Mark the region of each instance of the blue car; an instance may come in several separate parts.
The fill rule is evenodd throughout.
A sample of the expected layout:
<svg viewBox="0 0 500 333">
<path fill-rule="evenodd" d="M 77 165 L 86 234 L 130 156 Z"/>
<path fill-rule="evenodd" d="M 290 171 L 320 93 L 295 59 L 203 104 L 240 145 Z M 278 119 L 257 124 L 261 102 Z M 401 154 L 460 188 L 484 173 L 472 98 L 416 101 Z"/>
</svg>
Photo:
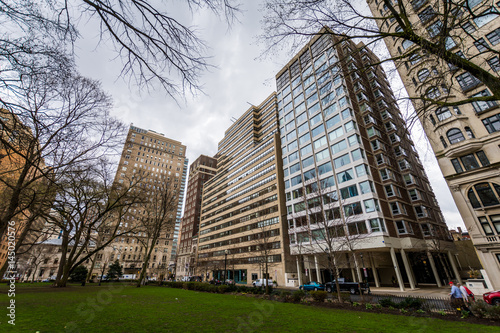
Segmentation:
<svg viewBox="0 0 500 333">
<path fill-rule="evenodd" d="M 320 290 L 325 290 L 325 285 L 319 283 L 314 281 L 310 281 L 312 282 L 309 282 L 300 286 L 299 287 L 300 290 L 306 290 L 304 291 L 313 290 L 315 291 Z"/>
</svg>

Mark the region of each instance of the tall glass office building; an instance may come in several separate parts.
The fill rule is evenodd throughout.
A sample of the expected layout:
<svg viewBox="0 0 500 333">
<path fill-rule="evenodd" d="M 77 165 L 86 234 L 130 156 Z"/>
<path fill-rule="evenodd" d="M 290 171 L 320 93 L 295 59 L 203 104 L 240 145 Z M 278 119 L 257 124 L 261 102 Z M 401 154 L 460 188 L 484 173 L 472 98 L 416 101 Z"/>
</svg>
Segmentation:
<svg viewBox="0 0 500 333">
<path fill-rule="evenodd" d="M 358 282 L 365 274 L 375 285 L 388 284 L 396 277 L 402 290 L 407 285 L 413 288 L 419 283 L 439 283 L 450 278 L 459 278 L 454 256 L 454 248 L 435 197 L 401 115 L 383 69 L 375 64 L 380 60 L 363 45 L 340 40 L 328 31 L 322 30 L 276 75 L 279 118 L 290 250 L 296 261 L 296 271 L 288 273 L 287 279 L 326 281 L 332 278 L 327 262 L 323 229 L 329 229 L 339 242 L 352 238 L 352 248 L 347 249 L 336 259 L 341 277 Z"/>
</svg>

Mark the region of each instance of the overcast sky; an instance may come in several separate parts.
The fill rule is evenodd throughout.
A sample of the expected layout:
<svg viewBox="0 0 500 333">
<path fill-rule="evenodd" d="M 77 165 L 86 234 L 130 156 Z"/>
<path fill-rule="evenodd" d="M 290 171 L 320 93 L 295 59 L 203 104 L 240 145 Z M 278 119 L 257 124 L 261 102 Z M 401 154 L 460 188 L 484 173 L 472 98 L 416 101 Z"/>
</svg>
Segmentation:
<svg viewBox="0 0 500 333">
<path fill-rule="evenodd" d="M 202 36 L 210 47 L 211 64 L 217 67 L 203 75 L 200 82 L 204 87 L 203 92 L 194 96 L 187 96 L 185 100 L 174 101 L 160 88 L 142 92 L 118 77 L 122 65 L 104 42 L 97 46 L 95 23 L 89 21 L 86 26 L 81 28 L 83 39 L 79 42 L 77 50 L 79 68 L 82 74 L 101 81 L 104 89 L 114 98 L 113 114 L 125 123 L 162 133 L 169 138 L 180 141 L 187 146 L 187 155 L 191 163 L 201 154 L 212 156 L 217 152 L 217 145 L 224 135 L 224 131 L 232 124 L 231 117 L 238 118 L 253 104 L 258 105 L 275 90 L 275 74 L 290 60 L 290 54 L 286 51 L 272 59 L 257 60 L 262 51 L 263 46 L 256 43 L 256 37 L 260 32 L 261 15 L 258 7 L 259 1 L 245 1 L 238 21 L 229 30 L 227 24 L 209 14 L 202 12 L 193 16 L 180 8 L 175 9 L 177 17 L 185 23 L 197 26 Z M 412 137 L 418 149 L 423 163 L 448 225 L 451 229 L 464 225 L 432 152 L 424 136 L 415 127 L 412 131 Z M 394 87 L 402 86 L 400 82 L 393 78 L 390 83 Z"/>
</svg>

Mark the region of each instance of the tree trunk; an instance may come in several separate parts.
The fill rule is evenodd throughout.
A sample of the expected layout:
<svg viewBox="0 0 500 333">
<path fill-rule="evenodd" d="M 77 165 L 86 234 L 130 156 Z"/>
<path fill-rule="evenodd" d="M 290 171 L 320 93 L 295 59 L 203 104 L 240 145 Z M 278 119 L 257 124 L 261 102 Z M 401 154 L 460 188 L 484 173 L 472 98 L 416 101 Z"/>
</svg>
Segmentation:
<svg viewBox="0 0 500 333">
<path fill-rule="evenodd" d="M 144 282 L 144 277 L 145 279 L 146 272 L 150 258 L 152 252 L 154 247 L 153 244 L 155 244 L 156 240 L 154 240 L 151 242 L 151 246 L 145 251 L 145 258 L 138 283 L 136 287 L 141 287 L 141 286 Z"/>
<path fill-rule="evenodd" d="M 54 285 L 58 287 L 64 287 L 67 285 L 62 285 L 60 284 L 63 274 L 64 268 L 66 264 L 66 259 L 68 244 L 69 233 L 66 229 L 65 231 L 64 229 L 62 237 L 61 252 L 61 257 L 55 283 Z"/>
</svg>

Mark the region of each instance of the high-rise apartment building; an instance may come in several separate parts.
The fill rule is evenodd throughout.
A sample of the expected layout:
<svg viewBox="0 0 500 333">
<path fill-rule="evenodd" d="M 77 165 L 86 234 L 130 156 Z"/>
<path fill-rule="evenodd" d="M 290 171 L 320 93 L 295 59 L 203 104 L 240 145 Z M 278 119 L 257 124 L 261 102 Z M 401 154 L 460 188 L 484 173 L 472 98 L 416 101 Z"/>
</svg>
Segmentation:
<svg viewBox="0 0 500 333">
<path fill-rule="evenodd" d="M 195 264 L 195 258 L 197 242 L 197 238 L 195 237 L 198 233 L 201 209 L 202 190 L 205 183 L 209 180 L 216 174 L 217 164 L 217 159 L 209 156 L 201 155 L 190 165 L 188 182 L 186 194 L 186 200 L 184 208 L 184 213 L 180 227 L 180 231 L 178 245 L 178 251 L 176 261 L 176 277 L 181 278 L 185 276 L 190 276 L 194 274 L 196 269 Z"/>
<path fill-rule="evenodd" d="M 322 30 L 276 75 L 278 104 L 290 250 L 296 259 L 296 274 L 300 284 L 306 280 L 328 281 L 332 278 L 328 265 L 324 227 L 340 243 L 350 239 L 351 248 L 346 245 L 336 251 L 344 253 L 336 259 L 340 276 L 357 282 L 365 276 L 377 285 L 388 284 L 396 277 L 402 291 L 406 282 L 412 289 L 419 283 L 440 283 L 451 278 L 460 278 L 453 254 L 454 248 L 435 197 L 401 115 L 383 69 L 378 65 L 379 59 L 361 43 L 357 45 L 348 40 L 343 41 L 329 30 Z"/>
<path fill-rule="evenodd" d="M 451 103 L 472 97 L 491 96 L 491 92 L 480 80 L 469 73 L 445 62 L 432 54 L 425 55 L 418 46 L 408 41 L 386 38 L 386 44 L 393 58 L 413 51 L 412 59 L 396 62 L 397 68 L 410 97 L 416 98 L 413 103 L 435 155 L 482 263 L 493 285 L 488 287 L 495 289 L 500 288 L 500 177 L 498 171 L 500 160 L 499 144 L 500 134 L 500 115 L 497 101 L 481 101 L 451 107 L 433 107 L 422 112 L 422 102 L 418 100 L 422 96 Z M 451 29 L 446 32 L 446 50 L 465 58 L 482 68 L 486 68 L 494 75 L 499 72 L 500 30 L 499 3 L 479 0 L 450 3 L 445 13 L 441 1 L 423 0 L 403 2 L 412 27 L 433 43 L 437 41 L 445 24 Z M 388 16 L 387 6 L 381 0 L 367 0 L 372 12 L 377 16 Z M 394 19 L 389 19 L 385 22 L 379 21 L 379 28 L 384 31 L 397 31 L 398 26 Z"/>
<path fill-rule="evenodd" d="M 187 168 L 186 147 L 181 142 L 170 139 L 155 131 L 142 129 L 134 126 L 130 126 L 118 167 L 114 182 L 117 185 L 126 186 L 140 178 L 138 188 L 143 189 L 142 193 L 147 196 L 150 191 L 161 189 L 172 191 L 176 201 L 175 222 L 168 230 L 162 230 L 159 238 L 154 247 L 148 266 L 147 276 L 152 279 L 163 279 L 170 273 L 174 272 L 176 244 L 181 214 Z M 94 268 L 98 276 L 102 270 L 102 266 L 118 260 L 123 267 L 124 275 L 133 278 L 137 278 L 143 263 L 145 252 L 143 244 L 145 232 L 139 227 L 134 234 L 119 237 L 102 253 L 97 253 Z M 156 212 L 145 212 L 150 207 L 136 204 L 123 215 L 118 222 L 123 229 L 129 229 L 133 226 L 140 226 L 139 221 L 149 214 L 156 214 Z"/>
<path fill-rule="evenodd" d="M 262 104 L 250 108 L 229 127 L 218 147 L 217 160 L 217 174 L 204 185 L 202 198 L 201 215 L 198 243 L 197 274 L 204 275 L 208 274 L 211 278 L 220 279 L 228 278 L 240 283 L 250 284 L 253 280 L 265 277 L 267 268 L 268 278 L 277 281 L 280 286 L 285 284 L 284 277 L 287 270 L 288 244 L 286 226 L 281 220 L 286 213 L 284 209 L 282 173 L 278 128 L 276 94 L 272 93 Z"/>
</svg>

